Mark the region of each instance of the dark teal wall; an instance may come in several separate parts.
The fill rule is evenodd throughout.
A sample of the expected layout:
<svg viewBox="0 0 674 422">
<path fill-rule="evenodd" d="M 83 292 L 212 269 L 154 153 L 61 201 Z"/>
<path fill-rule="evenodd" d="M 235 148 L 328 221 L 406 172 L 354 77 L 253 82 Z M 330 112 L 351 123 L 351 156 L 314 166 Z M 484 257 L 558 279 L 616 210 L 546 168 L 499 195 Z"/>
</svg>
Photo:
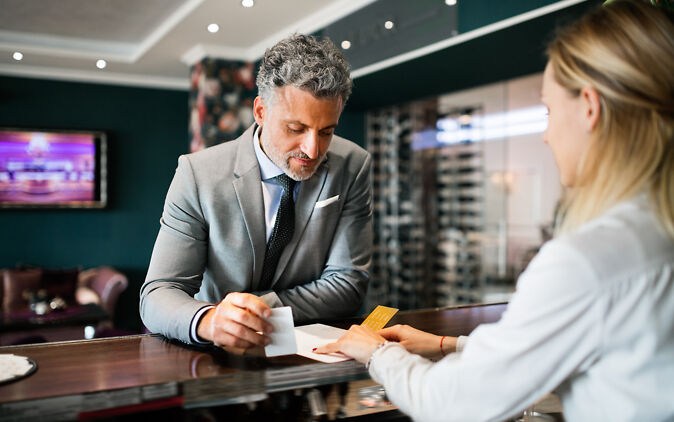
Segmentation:
<svg viewBox="0 0 674 422">
<path fill-rule="evenodd" d="M 483 85 L 542 71 L 546 63 L 545 52 L 546 43 L 553 37 L 556 26 L 576 19 L 590 9 L 602 2 L 598 0 L 590 0 L 486 35 L 355 79 L 353 92 L 346 109 L 349 113 L 362 112 L 389 105 L 411 101 Z M 504 15 L 503 6 L 488 8 L 489 12 L 480 18 L 477 10 L 459 14 L 459 25 L 472 30 L 477 23 L 490 24 L 495 15 Z M 459 2 L 460 8 L 469 7 L 472 2 Z M 460 24 L 462 18 L 469 19 L 469 23 Z M 522 7 L 525 0 L 513 3 Z"/>
<path fill-rule="evenodd" d="M 11 267 L 18 263 L 54 267 L 63 267 L 111 265 L 126 272 L 130 279 L 130 287 L 120 300 L 121 307 L 126 315 L 122 324 L 133 328 L 137 321 L 137 296 L 157 232 L 165 194 L 175 169 L 178 155 L 187 152 L 187 91 L 179 91 L 0 77 L 0 126 L 40 128 L 101 130 L 108 134 L 109 207 L 102 210 L 0 210 L 0 267 Z"/>
<path fill-rule="evenodd" d="M 340 117 L 339 123 L 335 133 L 340 136 L 348 139 L 365 148 L 365 113 L 361 112 L 351 112 L 346 108 Z"/>
<path fill-rule="evenodd" d="M 478 1 L 472 0 L 470 1 L 461 1 L 457 3 L 458 11 L 458 29 L 460 34 L 524 13 L 558 2 L 555 0 L 512 0 L 504 1 L 484 0 Z"/>
</svg>

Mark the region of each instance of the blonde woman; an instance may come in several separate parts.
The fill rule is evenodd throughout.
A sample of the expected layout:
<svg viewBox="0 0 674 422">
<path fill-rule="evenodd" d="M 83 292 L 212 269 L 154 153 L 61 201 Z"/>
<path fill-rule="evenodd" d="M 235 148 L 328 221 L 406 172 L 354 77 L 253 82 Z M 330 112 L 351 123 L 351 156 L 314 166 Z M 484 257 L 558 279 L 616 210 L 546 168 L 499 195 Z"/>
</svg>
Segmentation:
<svg viewBox="0 0 674 422">
<path fill-rule="evenodd" d="M 552 148 L 563 184 L 570 189 L 560 233 L 545 245 L 517 282 L 517 290 L 499 323 L 479 326 L 468 338 L 443 338 L 405 326 L 396 326 L 376 332 L 355 325 L 337 342 L 319 349 L 319 353 L 339 350 L 368 365 L 372 378 L 384 385 L 391 401 L 416 420 L 501 420 L 512 417 L 553 389 L 561 396 L 565 418 L 569 421 L 661 421 L 674 419 L 674 24 L 671 14 L 646 3 L 615 0 L 560 31 L 548 48 L 549 61 L 544 74 L 542 100 L 549 109 L 549 123 L 543 139 Z"/>
</svg>

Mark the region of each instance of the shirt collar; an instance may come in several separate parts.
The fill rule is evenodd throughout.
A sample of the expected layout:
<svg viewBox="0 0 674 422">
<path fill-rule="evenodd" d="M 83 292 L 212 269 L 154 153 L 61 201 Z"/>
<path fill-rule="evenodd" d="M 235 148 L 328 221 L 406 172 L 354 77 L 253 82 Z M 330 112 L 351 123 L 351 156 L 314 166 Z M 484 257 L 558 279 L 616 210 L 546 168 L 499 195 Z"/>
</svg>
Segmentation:
<svg viewBox="0 0 674 422">
<path fill-rule="evenodd" d="M 255 129 L 253 140 L 256 157 L 260 168 L 261 180 L 268 180 L 273 178 L 279 175 L 285 173 L 279 167 L 270 160 L 262 149 L 260 145 L 260 141 L 259 137 L 260 133 L 260 125 Z"/>
</svg>

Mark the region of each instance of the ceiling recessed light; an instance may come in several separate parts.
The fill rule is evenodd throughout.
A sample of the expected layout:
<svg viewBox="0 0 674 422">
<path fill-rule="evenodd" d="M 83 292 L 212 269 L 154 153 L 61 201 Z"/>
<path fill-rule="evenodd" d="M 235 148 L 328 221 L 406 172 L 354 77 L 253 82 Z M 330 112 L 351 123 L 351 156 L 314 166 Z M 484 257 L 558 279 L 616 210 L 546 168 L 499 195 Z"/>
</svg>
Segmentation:
<svg viewBox="0 0 674 422">
<path fill-rule="evenodd" d="M 99 59 L 96 63 L 96 67 L 100 69 L 104 69 L 107 65 L 107 62 L 105 60 Z"/>
<path fill-rule="evenodd" d="M 242 6 L 248 8 L 253 7 L 254 5 L 254 0 L 242 0 L 241 3 Z"/>
<path fill-rule="evenodd" d="M 345 40 L 341 42 L 341 46 L 344 50 L 348 50 L 351 46 L 351 42 L 347 40 Z"/>
<path fill-rule="evenodd" d="M 385 22 L 384 25 L 385 28 L 390 30 L 391 29 L 394 27 L 394 22 L 389 20 Z"/>
<path fill-rule="evenodd" d="M 457 1 L 458 0 L 445 0 L 445 4 L 449 6 L 453 6 L 456 5 Z"/>
<path fill-rule="evenodd" d="M 14 60 L 19 61 L 23 59 L 23 55 L 21 52 L 15 51 L 12 56 Z"/>
<path fill-rule="evenodd" d="M 219 25 L 215 23 L 212 23 L 207 26 L 207 30 L 212 33 L 215 33 L 219 31 Z"/>
</svg>

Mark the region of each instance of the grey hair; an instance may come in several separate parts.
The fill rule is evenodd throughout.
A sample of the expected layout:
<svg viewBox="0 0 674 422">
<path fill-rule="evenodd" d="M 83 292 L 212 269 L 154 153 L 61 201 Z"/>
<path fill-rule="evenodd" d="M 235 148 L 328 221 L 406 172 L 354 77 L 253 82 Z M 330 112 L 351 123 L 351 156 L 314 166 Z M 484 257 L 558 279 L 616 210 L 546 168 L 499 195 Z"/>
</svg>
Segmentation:
<svg viewBox="0 0 674 422">
<path fill-rule="evenodd" d="M 306 90 L 318 98 L 334 98 L 341 97 L 344 106 L 352 90 L 352 82 L 350 77 L 349 66 L 339 49 L 327 38 L 320 40 L 313 36 L 295 34 L 282 40 L 272 47 L 266 50 L 261 62 L 256 80 L 259 94 L 267 105 L 273 104 L 275 88 L 290 86 Z"/>
</svg>

